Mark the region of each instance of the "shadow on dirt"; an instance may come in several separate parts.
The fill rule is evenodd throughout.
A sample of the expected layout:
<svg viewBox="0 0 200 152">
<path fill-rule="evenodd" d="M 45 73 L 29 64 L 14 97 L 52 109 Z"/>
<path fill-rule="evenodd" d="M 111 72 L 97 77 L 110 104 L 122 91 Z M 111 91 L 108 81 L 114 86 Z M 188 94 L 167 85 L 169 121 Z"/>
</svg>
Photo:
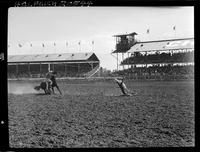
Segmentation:
<svg viewBox="0 0 200 152">
<path fill-rule="evenodd" d="M 117 97 L 130 97 L 134 95 L 115 95 L 111 94 L 107 94 L 104 96 Z"/>
<path fill-rule="evenodd" d="M 34 95 L 39 96 L 45 96 L 49 94 L 42 93 L 38 93 Z"/>
</svg>

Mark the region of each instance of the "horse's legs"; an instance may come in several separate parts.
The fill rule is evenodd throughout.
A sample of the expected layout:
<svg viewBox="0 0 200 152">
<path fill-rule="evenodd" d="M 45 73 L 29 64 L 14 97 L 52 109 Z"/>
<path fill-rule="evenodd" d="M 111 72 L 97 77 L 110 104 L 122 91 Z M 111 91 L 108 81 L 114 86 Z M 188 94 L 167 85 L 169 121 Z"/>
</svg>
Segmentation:
<svg viewBox="0 0 200 152">
<path fill-rule="evenodd" d="M 45 93 L 46 94 L 47 94 L 46 89 L 43 89 Z"/>
<path fill-rule="evenodd" d="M 52 85 L 51 89 L 52 87 L 52 92 L 55 93 L 54 91 L 54 87 Z"/>
</svg>

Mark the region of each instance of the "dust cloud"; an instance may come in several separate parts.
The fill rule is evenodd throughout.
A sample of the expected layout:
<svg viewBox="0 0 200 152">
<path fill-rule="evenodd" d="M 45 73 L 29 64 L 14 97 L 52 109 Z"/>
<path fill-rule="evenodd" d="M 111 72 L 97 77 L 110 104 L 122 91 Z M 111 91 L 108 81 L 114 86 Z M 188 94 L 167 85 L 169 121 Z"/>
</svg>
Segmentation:
<svg viewBox="0 0 200 152">
<path fill-rule="evenodd" d="M 33 88 L 37 85 L 35 85 L 31 83 L 25 82 L 27 83 L 22 82 L 24 83 L 16 82 L 12 82 L 8 81 L 8 94 L 19 94 L 17 95 L 24 94 L 34 94 L 40 92 L 38 91 L 37 91 Z"/>
</svg>

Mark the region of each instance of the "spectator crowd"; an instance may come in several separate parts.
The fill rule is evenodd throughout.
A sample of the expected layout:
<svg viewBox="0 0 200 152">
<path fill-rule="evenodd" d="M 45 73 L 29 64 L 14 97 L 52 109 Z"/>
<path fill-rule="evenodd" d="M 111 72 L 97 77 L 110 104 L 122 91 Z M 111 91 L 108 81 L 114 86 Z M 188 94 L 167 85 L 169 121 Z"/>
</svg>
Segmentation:
<svg viewBox="0 0 200 152">
<path fill-rule="evenodd" d="M 126 65 L 127 64 L 143 64 L 160 63 L 178 63 L 193 62 L 194 60 L 194 51 L 190 52 L 182 52 L 176 53 L 170 54 L 172 53 L 167 53 L 163 52 L 163 53 L 148 54 L 143 54 L 139 52 L 136 53 L 132 56 L 128 58 L 126 58 L 123 62 L 122 60 L 122 64 Z"/>
<path fill-rule="evenodd" d="M 121 65 L 131 65 L 131 68 L 125 69 L 126 70 L 117 71 L 112 74 L 117 75 L 123 75 L 130 78 L 136 78 L 149 79 L 158 77 L 162 79 L 162 78 L 167 77 L 173 77 L 173 78 L 182 76 L 183 77 L 194 77 L 194 51 L 188 51 L 186 52 L 175 52 L 177 53 L 165 52 L 159 53 L 157 52 L 153 54 L 151 54 L 136 52 L 130 57 L 122 61 Z"/>
</svg>

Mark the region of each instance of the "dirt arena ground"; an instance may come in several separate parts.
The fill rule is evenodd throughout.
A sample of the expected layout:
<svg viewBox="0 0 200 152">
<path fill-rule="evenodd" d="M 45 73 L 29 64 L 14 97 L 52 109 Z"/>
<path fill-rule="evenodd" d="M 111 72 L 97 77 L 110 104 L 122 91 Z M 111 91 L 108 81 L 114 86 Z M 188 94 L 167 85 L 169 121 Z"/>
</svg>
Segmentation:
<svg viewBox="0 0 200 152">
<path fill-rule="evenodd" d="M 9 137 L 9 143 L 11 148 L 47 148 L 92 147 L 187 147 L 194 146 L 194 138 L 195 134 L 194 129 L 194 81 L 178 81 L 164 82 L 152 81 L 140 82 L 126 81 L 127 87 L 138 94 L 131 96 L 121 96 L 121 92 L 115 83 L 110 80 L 93 81 L 83 80 L 61 80 L 57 82 L 63 92 L 63 96 L 59 95 L 57 91 L 55 95 L 43 95 L 43 92 L 37 92 L 32 88 L 40 83 L 37 81 L 8 81 Z"/>
</svg>

